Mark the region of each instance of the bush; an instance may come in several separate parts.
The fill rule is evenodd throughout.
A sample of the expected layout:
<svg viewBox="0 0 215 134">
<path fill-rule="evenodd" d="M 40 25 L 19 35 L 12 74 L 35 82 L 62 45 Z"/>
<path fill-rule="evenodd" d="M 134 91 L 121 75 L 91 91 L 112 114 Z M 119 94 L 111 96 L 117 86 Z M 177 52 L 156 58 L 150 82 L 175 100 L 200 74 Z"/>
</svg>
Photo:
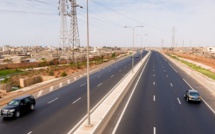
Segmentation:
<svg viewBox="0 0 215 134">
<path fill-rule="evenodd" d="M 67 76 L 67 73 L 65 71 L 61 73 L 62 78 L 63 77 Z"/>
</svg>

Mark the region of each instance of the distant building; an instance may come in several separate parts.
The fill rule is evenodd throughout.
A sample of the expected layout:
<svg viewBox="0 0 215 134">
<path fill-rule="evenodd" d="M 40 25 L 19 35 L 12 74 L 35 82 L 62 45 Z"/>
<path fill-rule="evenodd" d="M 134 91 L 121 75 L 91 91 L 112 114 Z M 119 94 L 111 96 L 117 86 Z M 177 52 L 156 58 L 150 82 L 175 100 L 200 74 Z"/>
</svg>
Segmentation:
<svg viewBox="0 0 215 134">
<path fill-rule="evenodd" d="M 207 52 L 211 53 L 215 53 L 215 47 L 207 47 Z"/>
</svg>

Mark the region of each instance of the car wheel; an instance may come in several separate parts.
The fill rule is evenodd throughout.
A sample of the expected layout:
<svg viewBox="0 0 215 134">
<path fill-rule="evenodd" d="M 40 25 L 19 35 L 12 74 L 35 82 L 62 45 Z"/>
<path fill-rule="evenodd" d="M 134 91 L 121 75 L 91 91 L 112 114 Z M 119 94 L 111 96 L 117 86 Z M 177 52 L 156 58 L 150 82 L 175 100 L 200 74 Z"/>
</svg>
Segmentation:
<svg viewBox="0 0 215 134">
<path fill-rule="evenodd" d="M 20 117 L 20 112 L 18 111 L 15 112 L 15 117 L 18 118 Z"/>
<path fill-rule="evenodd" d="M 33 111 L 35 107 L 33 104 L 32 105 L 31 103 L 30 110 Z"/>
<path fill-rule="evenodd" d="M 187 102 L 189 102 L 189 97 L 187 97 Z"/>
</svg>

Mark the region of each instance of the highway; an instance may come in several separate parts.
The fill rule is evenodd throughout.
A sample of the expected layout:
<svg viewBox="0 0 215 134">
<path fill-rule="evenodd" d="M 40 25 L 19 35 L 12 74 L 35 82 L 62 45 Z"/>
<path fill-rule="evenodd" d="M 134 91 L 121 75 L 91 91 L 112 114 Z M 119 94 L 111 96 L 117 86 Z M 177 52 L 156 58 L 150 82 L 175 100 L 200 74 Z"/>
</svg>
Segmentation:
<svg viewBox="0 0 215 134">
<path fill-rule="evenodd" d="M 188 89 L 190 89 L 190 85 L 189 82 L 192 82 L 192 85 L 200 85 L 194 81 L 189 79 L 182 74 L 175 68 L 160 54 L 156 52 L 153 52 L 145 66 L 135 81 L 117 109 L 104 131 L 103 134 L 215 134 L 215 116 L 213 111 L 208 108 L 204 102 L 199 103 L 188 103 L 183 97 L 184 92 Z M 207 96 L 203 96 L 203 98 L 208 99 Z M 198 86 L 198 89 L 202 89 L 202 87 Z"/>
<path fill-rule="evenodd" d="M 61 134 L 69 132 L 86 114 L 87 110 L 86 85 L 87 87 L 86 81 L 86 77 L 85 77 L 78 80 L 71 84 L 61 88 L 60 90 L 56 90 L 37 99 L 37 102 L 35 110 L 17 119 L 0 119 L 0 133 L 3 134 Z M 120 79 L 124 77 L 131 68 L 131 58 L 130 57 L 118 62 L 95 73 L 90 76 L 91 102 L 91 110 L 120 80 Z M 140 59 L 140 54 L 137 54 L 139 58 L 135 58 L 135 65 Z M 144 55 L 148 52 L 144 51 L 143 54 Z"/>
</svg>

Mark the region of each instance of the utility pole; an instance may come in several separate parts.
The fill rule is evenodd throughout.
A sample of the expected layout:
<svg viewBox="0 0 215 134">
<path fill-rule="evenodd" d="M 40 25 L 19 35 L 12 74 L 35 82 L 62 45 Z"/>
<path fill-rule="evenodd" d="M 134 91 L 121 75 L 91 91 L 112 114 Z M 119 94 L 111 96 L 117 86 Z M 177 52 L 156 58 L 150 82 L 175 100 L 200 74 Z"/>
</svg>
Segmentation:
<svg viewBox="0 0 215 134">
<path fill-rule="evenodd" d="M 67 8 L 66 10 L 67 6 L 67 0 L 59 0 L 59 6 L 58 10 L 59 8 L 60 22 L 60 48 L 61 46 L 63 51 L 64 49 L 64 47 L 67 46 L 68 31 L 67 28 L 67 22 L 66 18 L 67 14 Z"/>
<path fill-rule="evenodd" d="M 79 31 L 78 29 L 77 14 L 76 8 L 78 7 L 83 8 L 83 7 L 77 4 L 76 5 L 76 0 L 69 0 L 71 3 L 71 11 L 68 15 L 70 16 L 68 17 L 71 17 L 70 23 L 70 27 L 69 42 L 69 46 L 71 51 L 72 49 L 72 58 L 73 62 L 75 61 L 75 57 L 74 56 L 75 52 L 75 48 L 79 48 L 80 46 Z"/>
</svg>

